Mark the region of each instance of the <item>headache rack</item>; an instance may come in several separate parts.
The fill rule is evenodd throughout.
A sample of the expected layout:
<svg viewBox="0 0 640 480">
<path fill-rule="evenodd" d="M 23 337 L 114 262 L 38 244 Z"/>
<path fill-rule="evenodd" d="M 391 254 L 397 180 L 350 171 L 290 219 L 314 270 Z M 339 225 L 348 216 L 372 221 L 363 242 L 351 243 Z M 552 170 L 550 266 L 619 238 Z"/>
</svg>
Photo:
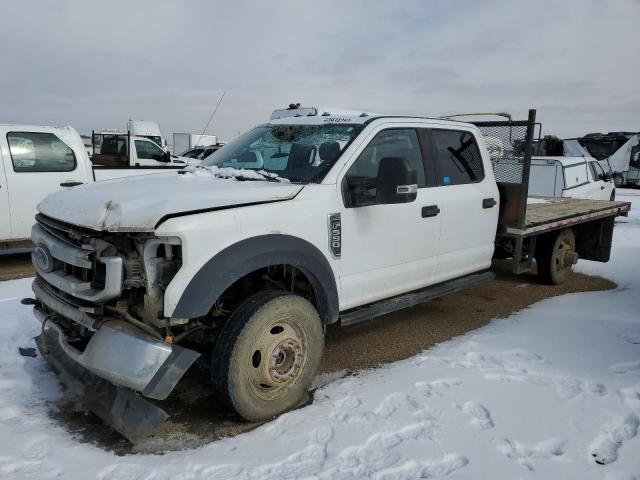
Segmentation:
<svg viewBox="0 0 640 480">
<path fill-rule="evenodd" d="M 501 198 L 498 233 L 505 233 L 508 228 L 514 228 L 521 229 L 525 227 L 530 168 L 534 139 L 537 129 L 537 138 L 540 138 L 540 124 L 535 123 L 536 110 L 531 109 L 526 120 L 514 120 L 510 119 L 502 121 L 470 121 L 479 128 L 483 136 L 492 163 Z"/>
<path fill-rule="evenodd" d="M 534 142 L 541 138 L 541 125 L 536 122 L 536 111 L 531 109 L 526 120 L 513 120 L 509 114 L 497 114 L 508 119 L 497 121 L 472 121 L 481 131 L 491 160 L 500 195 L 500 208 L 496 242 L 496 247 L 513 258 L 512 270 L 515 274 L 531 270 L 534 257 L 537 237 L 552 231 L 570 227 L 577 228 L 582 233 L 578 239 L 578 248 L 582 258 L 599 261 L 608 261 L 615 216 L 626 214 L 630 207 L 629 202 L 621 202 L 567 198 L 539 198 L 528 205 L 528 188 Z"/>
</svg>

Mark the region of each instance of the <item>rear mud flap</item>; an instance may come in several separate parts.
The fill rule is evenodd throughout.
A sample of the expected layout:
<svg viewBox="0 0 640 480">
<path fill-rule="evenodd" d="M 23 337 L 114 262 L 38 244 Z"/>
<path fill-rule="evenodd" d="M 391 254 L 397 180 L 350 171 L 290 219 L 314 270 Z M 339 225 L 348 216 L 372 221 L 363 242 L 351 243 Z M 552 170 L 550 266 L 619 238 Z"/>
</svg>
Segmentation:
<svg viewBox="0 0 640 480">
<path fill-rule="evenodd" d="M 90 372 L 67 355 L 60 346 L 57 338 L 58 334 L 54 329 L 48 329 L 42 334 L 35 338 L 38 349 L 58 376 L 61 382 L 71 391 L 78 396 L 82 404 L 132 443 L 136 443 L 147 437 L 167 419 L 168 415 L 161 409 L 141 396 L 127 389 L 118 387 Z"/>
</svg>

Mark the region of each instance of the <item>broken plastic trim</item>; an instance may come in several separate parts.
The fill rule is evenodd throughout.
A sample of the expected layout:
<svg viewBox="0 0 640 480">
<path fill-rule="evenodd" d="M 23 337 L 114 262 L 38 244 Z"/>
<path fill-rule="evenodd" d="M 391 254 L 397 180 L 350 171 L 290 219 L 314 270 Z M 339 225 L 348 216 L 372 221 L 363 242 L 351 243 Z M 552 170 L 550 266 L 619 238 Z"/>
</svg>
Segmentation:
<svg viewBox="0 0 640 480">
<path fill-rule="evenodd" d="M 144 439 L 156 430 L 169 417 L 163 410 L 130 390 L 118 387 L 92 373 L 68 356 L 60 346 L 57 330 L 49 329 L 35 338 L 36 343 L 40 352 L 65 386 L 78 397 L 83 405 L 98 416 L 107 424 L 134 444 Z"/>
</svg>

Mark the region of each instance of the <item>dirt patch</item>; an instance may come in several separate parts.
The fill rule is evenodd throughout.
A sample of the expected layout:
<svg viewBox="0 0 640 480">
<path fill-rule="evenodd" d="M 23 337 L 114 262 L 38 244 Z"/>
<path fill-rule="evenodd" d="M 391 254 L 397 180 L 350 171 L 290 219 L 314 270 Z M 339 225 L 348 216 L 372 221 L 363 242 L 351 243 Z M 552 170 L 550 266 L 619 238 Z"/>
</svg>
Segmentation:
<svg viewBox="0 0 640 480">
<path fill-rule="evenodd" d="M 20 253 L 18 254 L 12 254 L 0 255 L 0 281 L 31 277 L 35 275 L 35 273 L 31 261 L 30 253 Z"/>
<path fill-rule="evenodd" d="M 410 357 L 432 346 L 481 327 L 494 318 L 503 318 L 540 300 L 562 294 L 613 289 L 617 285 L 606 279 L 574 273 L 565 284 L 558 286 L 541 285 L 534 274 L 512 275 L 504 262 L 493 265 L 497 277 L 494 281 L 447 296 L 413 308 L 386 315 L 375 320 L 348 327 L 333 326 L 328 329 L 322 371 L 331 379 L 333 373 L 352 374 L 364 369 Z M 208 375 L 205 370 L 191 369 L 170 397 L 157 404 L 171 416 L 157 434 L 140 444 L 133 446 L 103 424 L 92 414 L 87 414 L 71 398 L 50 407 L 51 416 L 81 441 L 85 441 L 118 454 L 141 453 L 158 453 L 196 447 L 226 436 L 234 436 L 257 426 L 228 413 L 220 406 L 208 386 Z"/>
<path fill-rule="evenodd" d="M 503 318 L 540 300 L 569 293 L 606 290 L 616 288 L 615 283 L 603 278 L 575 273 L 562 285 L 541 285 L 533 273 L 517 275 L 511 273 L 504 262 L 496 262 L 493 269 L 497 276 L 494 281 L 425 303 L 419 306 L 389 314 L 374 320 L 347 327 L 332 326 L 327 333 L 325 352 L 322 368 L 323 372 L 333 372 L 343 370 L 351 372 L 410 357 L 432 346 L 485 325 L 493 318 Z"/>
</svg>

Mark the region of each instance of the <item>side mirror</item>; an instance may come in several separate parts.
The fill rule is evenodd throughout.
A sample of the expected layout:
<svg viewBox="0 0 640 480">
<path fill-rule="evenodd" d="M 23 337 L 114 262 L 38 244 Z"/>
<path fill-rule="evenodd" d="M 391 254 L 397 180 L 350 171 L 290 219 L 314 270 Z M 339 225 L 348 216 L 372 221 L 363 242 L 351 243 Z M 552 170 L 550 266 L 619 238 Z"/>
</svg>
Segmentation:
<svg viewBox="0 0 640 480">
<path fill-rule="evenodd" d="M 385 157 L 380 160 L 378 168 L 378 175 L 376 193 L 376 203 L 383 204 L 409 203 L 415 200 L 417 196 L 417 173 L 411 166 L 406 158 L 396 157 Z"/>
<path fill-rule="evenodd" d="M 611 181 L 613 177 L 611 172 L 606 172 L 603 179 L 604 181 L 609 182 Z"/>
<path fill-rule="evenodd" d="M 171 162 L 171 154 L 168 152 L 164 152 L 164 154 L 162 157 L 158 158 L 158 161 L 167 163 Z"/>
</svg>

